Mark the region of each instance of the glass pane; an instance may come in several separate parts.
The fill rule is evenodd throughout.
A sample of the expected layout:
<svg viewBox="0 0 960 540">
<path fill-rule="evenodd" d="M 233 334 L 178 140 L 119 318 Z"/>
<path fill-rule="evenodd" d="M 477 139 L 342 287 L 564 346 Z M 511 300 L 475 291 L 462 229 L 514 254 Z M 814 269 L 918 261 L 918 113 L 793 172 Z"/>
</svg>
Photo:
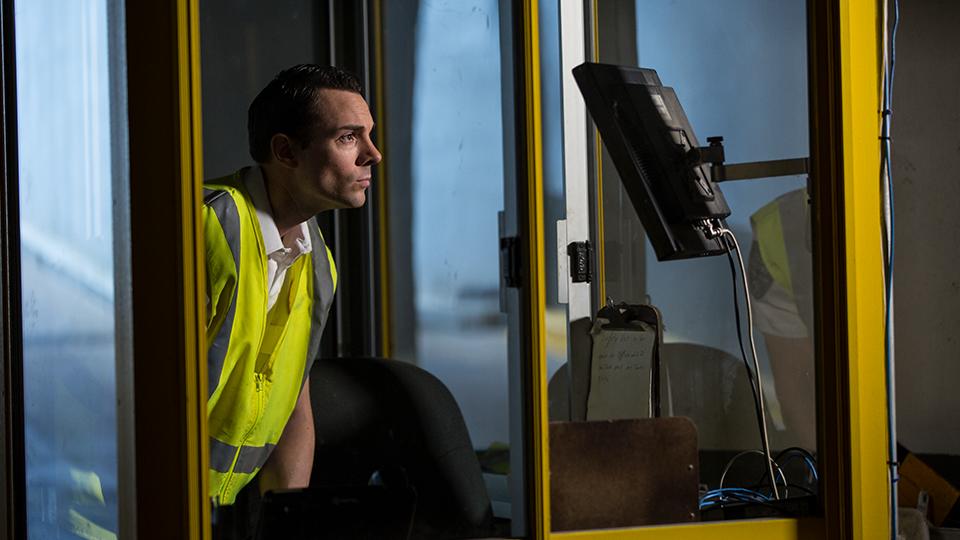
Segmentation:
<svg viewBox="0 0 960 540">
<path fill-rule="evenodd" d="M 776 490 L 772 485 L 763 456 L 757 409 L 744 361 L 753 364 L 747 331 L 747 311 L 736 258 L 718 256 L 659 262 L 644 228 L 605 148 L 601 164 L 604 287 L 609 302 L 654 305 L 662 315 L 663 340 L 659 381 L 663 416 L 687 416 L 696 427 L 700 479 L 691 479 L 684 503 L 691 511 L 673 514 L 672 521 L 735 519 L 749 516 L 815 513 L 817 491 L 813 343 L 812 250 L 805 174 L 719 183 L 732 213 L 725 223 L 738 240 L 747 274 L 770 446 L 775 462 Z M 655 69 L 663 86 L 673 89 L 701 145 L 706 146 L 708 137 L 723 136 L 726 165 L 808 157 L 806 2 L 680 0 L 673 2 L 596 2 L 599 63 Z M 606 379 L 601 367 L 591 365 L 587 419 L 631 418 L 648 414 L 623 414 L 625 402 L 646 406 L 646 378 L 630 389 Z M 645 523 L 661 523 L 670 512 L 658 511 L 644 518 Z M 776 493 L 800 501 L 788 508 L 775 501 Z M 743 347 L 739 339 L 733 294 L 737 295 Z M 647 453 L 656 456 L 659 447 L 650 446 Z M 594 350 L 603 336 L 594 335 Z M 731 274 L 736 267 L 737 287 Z"/>
<path fill-rule="evenodd" d="M 391 300 L 394 356 L 429 371 L 445 384 L 459 405 L 482 468 L 494 515 L 504 527 L 508 526 L 512 503 L 508 480 L 510 464 L 510 414 L 507 316 L 500 311 L 498 212 L 504 209 L 504 166 L 503 87 L 498 3 L 493 0 L 465 2 L 384 2 L 386 130 L 386 164 L 388 172 Z"/>
<path fill-rule="evenodd" d="M 567 321 L 566 306 L 559 301 L 558 268 L 557 222 L 566 217 L 566 203 L 564 189 L 561 74 L 560 65 L 559 3 L 545 2 L 539 6 L 542 145 L 543 156 L 544 238 L 544 256 L 546 303 L 546 321 L 547 378 L 551 381 L 567 360 Z"/>
<path fill-rule="evenodd" d="M 126 153 L 110 143 L 124 131 L 125 119 L 112 117 L 111 87 L 122 74 L 117 54 L 122 53 L 122 44 L 112 43 L 107 37 L 123 34 L 110 27 L 120 23 L 107 13 L 117 8 L 108 0 L 88 0 L 64 3 L 51 0 L 15 1 L 23 314 L 25 427 L 28 533 L 29 538 L 106 537 L 117 529 L 117 481 L 113 235 L 113 177 L 127 174 L 117 164 L 125 161 Z"/>
<path fill-rule="evenodd" d="M 498 312 L 498 257 L 497 212 L 504 207 L 499 62 L 488 62 L 479 71 L 455 65 L 458 58 L 480 65 L 480 59 L 499 56 L 499 33 L 496 1 L 461 7 L 410 2 L 355 3 L 338 3 L 329 11 L 314 1 L 284 0 L 282 8 L 271 2 L 214 0 L 201 4 L 205 178 L 210 181 L 252 162 L 247 150 L 247 107 L 279 71 L 300 63 L 328 64 L 333 56 L 345 70 L 360 69 L 366 61 L 372 77 L 375 42 L 360 25 L 383 20 L 384 84 L 366 84 L 365 73 L 355 73 L 366 86 L 364 96 L 375 109 L 383 103 L 374 93 L 383 85 L 386 114 L 372 110 L 377 127 L 372 134 L 385 153 L 386 182 L 375 167 L 365 209 L 343 208 L 317 215 L 338 264 L 338 296 L 323 334 L 335 346 L 319 352 L 309 377 L 316 441 L 309 492 L 284 495 L 303 504 L 339 504 L 337 497 L 368 493 L 355 498 L 366 513 L 382 514 L 376 487 L 387 486 L 387 497 L 405 493 L 397 484 L 399 477 L 416 489 L 416 511 L 410 525 L 413 536 L 446 536 L 450 527 L 461 537 L 481 528 L 486 536 L 491 514 L 474 445 L 492 458 L 491 489 L 505 492 L 508 438 L 505 316 Z M 355 337 L 368 330 L 352 326 L 351 310 L 369 310 L 364 302 L 374 291 L 362 290 L 361 272 L 376 271 L 376 265 L 359 269 L 357 263 L 371 247 L 362 240 L 370 223 L 358 218 L 377 214 L 378 190 L 389 191 L 392 305 L 398 306 L 395 356 L 411 363 L 358 357 Z M 228 538 L 248 538 L 258 510 L 266 520 L 277 507 L 258 493 L 257 474 L 231 505 L 217 509 L 217 533 Z M 283 520 L 338 537 L 337 524 L 291 510 Z M 346 536 L 370 536 L 379 524 L 351 518 Z M 458 401 L 474 443 L 461 443 L 468 433 L 451 412 Z M 464 508 L 483 525 L 455 522 Z M 469 246 L 458 234 L 470 229 Z M 438 517 L 440 507 L 454 511 Z M 265 186 L 278 180 L 265 176 Z M 416 72 L 413 65 L 431 68 Z"/>
<path fill-rule="evenodd" d="M 719 6 L 712 3 L 689 0 L 672 7 L 638 4 L 637 23 L 639 65 L 656 68 L 665 85 L 673 87 L 703 145 L 707 136 L 723 135 L 727 164 L 808 157 L 808 130 L 805 1 L 780 2 L 774 7 L 760 1 L 744 0 Z M 723 183 L 721 187 L 733 214 L 725 221 L 738 238 L 748 270 L 758 350 L 769 417 L 771 445 L 779 449 L 796 446 L 815 451 L 815 412 L 813 388 L 813 320 L 811 238 L 805 175 Z M 729 269 L 724 257 L 660 263 L 647 242 L 645 294 L 662 310 L 668 326 L 666 341 L 707 346 L 727 353 L 735 359 L 740 356 L 729 287 L 724 287 Z M 726 429 L 713 440 L 701 440 L 716 448 L 750 448 L 757 439 L 755 431 Z M 683 33 L 687 38 L 669 48 L 659 46 L 663 39 Z M 692 23 L 684 14 L 687 9 L 704 15 Z"/>
</svg>

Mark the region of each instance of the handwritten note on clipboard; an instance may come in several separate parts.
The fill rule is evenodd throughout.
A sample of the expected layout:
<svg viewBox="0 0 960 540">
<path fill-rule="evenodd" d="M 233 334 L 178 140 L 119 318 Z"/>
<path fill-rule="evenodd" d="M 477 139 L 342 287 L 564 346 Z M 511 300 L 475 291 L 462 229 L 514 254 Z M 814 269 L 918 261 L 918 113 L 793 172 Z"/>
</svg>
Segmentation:
<svg viewBox="0 0 960 540">
<path fill-rule="evenodd" d="M 619 309 L 616 314 L 601 310 L 594 325 L 591 361 L 591 376 L 587 407 L 587 420 L 605 420 L 659 416 L 658 360 L 660 335 L 659 313 L 650 306 L 630 306 L 637 311 L 628 314 L 627 309 Z"/>
</svg>

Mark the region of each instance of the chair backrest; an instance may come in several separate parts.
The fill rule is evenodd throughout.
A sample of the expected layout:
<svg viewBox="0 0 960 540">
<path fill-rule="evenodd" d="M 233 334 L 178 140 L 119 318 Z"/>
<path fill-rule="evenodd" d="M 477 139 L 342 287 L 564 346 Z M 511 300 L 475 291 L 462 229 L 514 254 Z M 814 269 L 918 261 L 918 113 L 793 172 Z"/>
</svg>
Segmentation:
<svg viewBox="0 0 960 540">
<path fill-rule="evenodd" d="M 416 528 L 422 531 L 434 531 L 447 537 L 484 531 L 492 522 L 491 504 L 482 476 L 480 465 L 460 410 L 453 396 L 440 380 L 417 366 L 402 361 L 379 358 L 337 358 L 319 360 L 313 365 L 310 381 L 316 431 L 316 447 L 313 479 L 317 485 L 366 485 L 374 474 L 385 484 L 408 482 L 417 493 Z"/>
<path fill-rule="evenodd" d="M 660 376 L 663 390 L 663 416 L 685 416 L 691 418 L 697 426 L 699 446 L 703 449 L 738 449 L 754 447 L 759 436 L 752 395 L 742 360 L 722 350 L 700 344 L 686 343 L 665 343 L 661 350 L 663 371 Z"/>
<path fill-rule="evenodd" d="M 755 447 L 759 436 L 752 396 L 742 359 L 716 348 L 694 343 L 664 343 L 661 348 L 661 370 L 660 374 L 662 417 L 683 416 L 691 418 L 697 427 L 700 448 L 729 450 Z M 580 396 L 581 402 L 574 402 L 569 395 L 569 368 L 565 363 L 552 376 L 548 385 L 548 398 L 551 421 L 571 420 L 571 410 L 586 409 L 586 395 Z M 589 378 L 589 368 L 579 375 Z"/>
</svg>

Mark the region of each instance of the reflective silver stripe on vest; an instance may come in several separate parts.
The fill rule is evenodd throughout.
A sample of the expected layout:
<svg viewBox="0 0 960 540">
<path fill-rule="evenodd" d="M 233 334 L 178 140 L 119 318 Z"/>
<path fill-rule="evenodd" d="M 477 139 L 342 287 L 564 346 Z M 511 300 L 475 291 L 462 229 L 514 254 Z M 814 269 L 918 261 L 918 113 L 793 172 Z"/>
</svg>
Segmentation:
<svg viewBox="0 0 960 540">
<path fill-rule="evenodd" d="M 210 438 L 210 468 L 218 472 L 225 473 L 230 472 L 230 467 L 236 457 L 236 463 L 232 471 L 240 474 L 249 474 L 262 467 L 275 447 L 272 443 L 261 446 L 242 446 L 237 457 L 237 447 L 212 438 Z"/>
<path fill-rule="evenodd" d="M 234 470 L 235 473 L 246 474 L 252 473 L 259 468 L 263 466 L 275 446 L 272 444 L 265 444 L 264 446 L 258 447 L 245 446 L 241 447 Z"/>
<path fill-rule="evenodd" d="M 234 200 L 226 191 L 218 190 L 204 189 L 204 204 L 213 210 L 218 219 L 226 240 L 232 252 L 238 279 L 240 274 L 240 230 L 238 209 Z M 220 376 L 227 353 L 236 309 L 236 296 L 240 287 L 236 285 L 223 323 L 208 350 L 208 397 L 212 395 L 219 383 Z"/>
<path fill-rule="evenodd" d="M 320 343 L 330 306 L 333 300 L 334 288 L 330 266 L 325 243 L 320 234 L 316 220 L 310 219 L 308 228 L 311 236 L 312 250 L 312 259 L 314 275 L 314 300 L 307 357 L 303 377 L 304 382 L 309 373 L 313 363 L 319 352 Z"/>
<path fill-rule="evenodd" d="M 220 441 L 211 437 L 210 440 L 210 468 L 215 471 L 225 473 L 229 471 L 237 450 L 236 447 Z"/>
</svg>

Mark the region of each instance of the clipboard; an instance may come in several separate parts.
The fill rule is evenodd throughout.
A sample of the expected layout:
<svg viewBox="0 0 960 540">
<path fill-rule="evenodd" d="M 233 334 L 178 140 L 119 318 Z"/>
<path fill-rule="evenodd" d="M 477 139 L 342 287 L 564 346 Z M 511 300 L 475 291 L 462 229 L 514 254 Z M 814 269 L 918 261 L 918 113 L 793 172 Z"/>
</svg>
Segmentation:
<svg viewBox="0 0 960 540">
<path fill-rule="evenodd" d="M 656 307 L 648 304 L 614 304 L 612 302 L 597 312 L 592 330 L 591 373 L 587 404 L 587 419 L 611 419 L 661 416 L 661 391 L 660 387 L 662 332 L 662 315 Z M 642 414 L 634 398 L 644 381 L 649 387 L 649 406 L 647 414 Z"/>
</svg>

